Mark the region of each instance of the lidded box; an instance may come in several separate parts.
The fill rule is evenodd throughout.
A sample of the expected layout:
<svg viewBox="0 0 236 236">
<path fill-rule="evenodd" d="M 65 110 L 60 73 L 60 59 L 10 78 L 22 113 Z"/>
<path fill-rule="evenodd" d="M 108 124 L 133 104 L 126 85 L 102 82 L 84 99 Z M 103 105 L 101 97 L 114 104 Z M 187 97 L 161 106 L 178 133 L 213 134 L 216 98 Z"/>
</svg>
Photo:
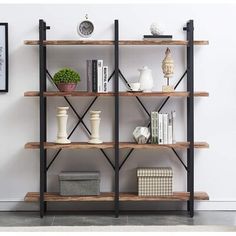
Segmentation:
<svg viewBox="0 0 236 236">
<path fill-rule="evenodd" d="M 168 196 L 173 194 L 172 188 L 173 184 L 172 185 L 173 173 L 172 168 L 168 167 L 157 167 L 153 168 L 138 168 L 137 170 L 138 184 L 138 195 L 141 196 Z"/>
<path fill-rule="evenodd" d="M 67 196 L 78 195 L 82 196 L 89 195 L 99 195 L 100 193 L 100 173 L 96 171 L 84 172 L 86 171 L 81 171 L 79 172 L 62 172 L 59 174 L 60 190 L 60 195 Z"/>
</svg>

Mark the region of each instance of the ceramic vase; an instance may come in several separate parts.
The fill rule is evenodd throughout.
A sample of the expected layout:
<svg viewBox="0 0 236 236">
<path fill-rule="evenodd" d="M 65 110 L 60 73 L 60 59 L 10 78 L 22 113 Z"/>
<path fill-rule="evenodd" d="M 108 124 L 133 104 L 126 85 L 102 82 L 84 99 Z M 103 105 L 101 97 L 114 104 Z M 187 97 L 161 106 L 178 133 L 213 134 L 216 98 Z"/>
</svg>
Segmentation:
<svg viewBox="0 0 236 236">
<path fill-rule="evenodd" d="M 153 84 L 154 84 L 152 74 L 151 68 L 150 70 L 147 66 L 144 66 L 142 69 L 138 69 L 138 70 L 140 73 L 139 80 L 140 86 L 140 90 L 143 90 L 143 92 L 152 92 Z"/>
<path fill-rule="evenodd" d="M 100 140 L 99 131 L 100 122 L 101 118 L 100 120 L 100 115 L 101 111 L 90 111 L 90 117 L 91 133 L 91 139 L 87 142 L 93 144 L 99 144 L 103 142 Z"/>
<path fill-rule="evenodd" d="M 67 138 L 67 122 L 68 118 L 67 109 L 68 111 L 69 107 L 58 107 L 57 110 L 57 138 L 56 143 L 61 144 L 67 144 L 72 142 Z"/>
</svg>

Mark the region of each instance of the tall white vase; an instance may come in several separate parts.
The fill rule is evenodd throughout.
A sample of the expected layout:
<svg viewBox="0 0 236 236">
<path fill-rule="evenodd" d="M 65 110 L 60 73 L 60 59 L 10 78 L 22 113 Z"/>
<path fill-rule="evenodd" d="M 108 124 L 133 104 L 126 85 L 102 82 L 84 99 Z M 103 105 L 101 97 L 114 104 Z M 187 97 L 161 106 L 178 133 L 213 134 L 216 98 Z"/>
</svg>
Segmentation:
<svg viewBox="0 0 236 236">
<path fill-rule="evenodd" d="M 70 107 L 58 107 L 57 110 L 57 138 L 56 143 L 63 144 L 67 144 L 72 142 L 68 139 L 67 138 L 67 122 L 68 118 L 67 111 L 69 108 Z"/>
<path fill-rule="evenodd" d="M 103 142 L 100 140 L 99 131 L 100 122 L 101 118 L 100 120 L 100 115 L 101 111 L 90 111 L 90 117 L 91 133 L 91 139 L 87 142 L 93 144 L 99 144 Z"/>
</svg>

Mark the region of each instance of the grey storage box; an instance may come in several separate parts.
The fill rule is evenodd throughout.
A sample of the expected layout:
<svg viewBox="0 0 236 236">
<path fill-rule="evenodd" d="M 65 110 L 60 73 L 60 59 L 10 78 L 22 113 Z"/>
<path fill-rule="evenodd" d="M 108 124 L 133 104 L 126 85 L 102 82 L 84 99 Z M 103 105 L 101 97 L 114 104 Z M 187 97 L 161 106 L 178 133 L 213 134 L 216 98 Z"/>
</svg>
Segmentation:
<svg viewBox="0 0 236 236">
<path fill-rule="evenodd" d="M 100 193 L 100 173 L 98 172 L 62 172 L 59 174 L 60 190 L 60 195 L 67 196 L 78 195 L 82 196 L 89 195 L 99 195 Z"/>
</svg>

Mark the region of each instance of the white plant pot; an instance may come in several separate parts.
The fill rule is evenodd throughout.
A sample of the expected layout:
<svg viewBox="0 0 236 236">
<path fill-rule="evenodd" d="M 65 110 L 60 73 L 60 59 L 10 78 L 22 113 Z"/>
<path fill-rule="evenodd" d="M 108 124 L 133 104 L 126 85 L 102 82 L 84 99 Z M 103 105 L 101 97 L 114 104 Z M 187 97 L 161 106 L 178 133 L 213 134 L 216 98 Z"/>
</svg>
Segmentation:
<svg viewBox="0 0 236 236">
<path fill-rule="evenodd" d="M 70 107 L 58 107 L 57 110 L 57 136 L 56 143 L 61 144 L 67 144 L 72 142 L 68 139 L 67 138 L 67 122 L 68 118 L 67 111 L 69 108 Z"/>
<path fill-rule="evenodd" d="M 95 144 L 99 144 L 103 142 L 104 141 L 100 140 L 99 131 L 100 122 L 101 118 L 100 120 L 100 115 L 101 111 L 90 111 L 90 117 L 91 133 L 91 138 L 88 142 L 88 143 Z"/>
</svg>

